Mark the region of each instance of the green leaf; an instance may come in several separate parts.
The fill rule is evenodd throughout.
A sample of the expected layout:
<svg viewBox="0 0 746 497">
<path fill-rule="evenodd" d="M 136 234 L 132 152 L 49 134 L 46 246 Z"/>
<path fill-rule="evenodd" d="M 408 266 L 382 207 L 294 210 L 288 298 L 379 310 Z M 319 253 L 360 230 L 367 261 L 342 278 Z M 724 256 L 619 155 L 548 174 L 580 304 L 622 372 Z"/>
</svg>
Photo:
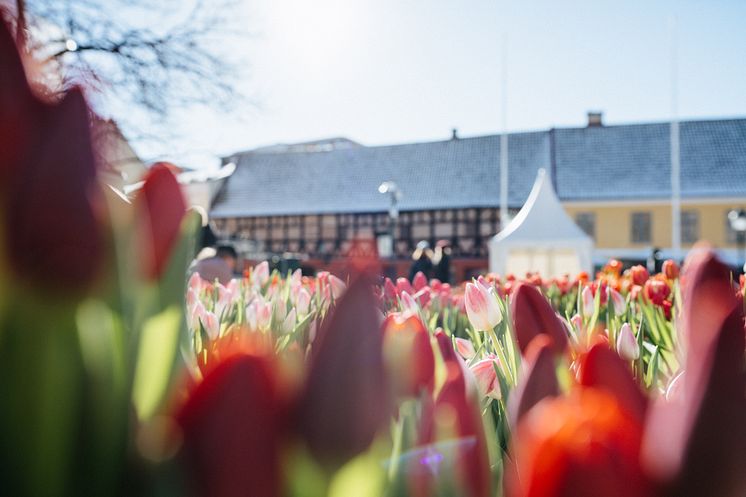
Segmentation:
<svg viewBox="0 0 746 497">
<path fill-rule="evenodd" d="M 172 305 L 162 312 L 148 319 L 143 326 L 140 338 L 132 396 L 135 409 L 140 420 L 149 419 L 159 407 L 170 384 L 173 369 L 177 354 L 182 317 L 180 306 Z"/>
</svg>

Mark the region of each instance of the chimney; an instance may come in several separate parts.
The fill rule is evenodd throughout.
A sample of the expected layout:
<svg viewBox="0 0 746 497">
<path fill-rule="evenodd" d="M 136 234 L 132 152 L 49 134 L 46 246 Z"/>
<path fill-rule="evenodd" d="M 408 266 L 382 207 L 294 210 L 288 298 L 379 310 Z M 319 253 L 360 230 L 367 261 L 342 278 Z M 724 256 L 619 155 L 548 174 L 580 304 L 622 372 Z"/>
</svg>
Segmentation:
<svg viewBox="0 0 746 497">
<path fill-rule="evenodd" d="M 457 140 L 459 139 L 458 134 L 458 130 L 457 128 L 453 128 L 452 131 L 452 140 Z"/>
<path fill-rule="evenodd" d="M 587 127 L 603 127 L 602 117 L 603 119 L 603 112 L 599 111 L 588 111 L 587 114 L 588 122 Z"/>
</svg>

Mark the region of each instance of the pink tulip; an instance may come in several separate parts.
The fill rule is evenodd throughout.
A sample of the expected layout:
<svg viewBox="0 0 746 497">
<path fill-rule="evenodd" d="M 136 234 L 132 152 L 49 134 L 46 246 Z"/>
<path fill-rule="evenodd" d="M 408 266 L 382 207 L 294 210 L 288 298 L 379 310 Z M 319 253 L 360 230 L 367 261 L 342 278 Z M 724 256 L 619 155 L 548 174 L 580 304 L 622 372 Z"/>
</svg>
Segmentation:
<svg viewBox="0 0 746 497">
<path fill-rule="evenodd" d="M 467 315 L 471 324 L 475 329 L 483 331 L 490 331 L 502 321 L 502 315 L 499 305 L 497 301 L 497 297 L 492 290 L 488 290 L 479 284 L 467 283 L 464 297 Z"/>
<path fill-rule="evenodd" d="M 630 361 L 637 360 L 639 357 L 640 351 L 638 343 L 632 331 L 631 327 L 628 323 L 624 323 L 620 329 L 617 337 L 616 348 L 618 353 L 621 358 Z"/>
<path fill-rule="evenodd" d="M 267 261 L 262 261 L 253 268 L 252 274 L 252 278 L 255 286 L 259 286 L 260 287 L 265 285 L 269 279 L 269 265 Z"/>
<path fill-rule="evenodd" d="M 455 345 L 456 349 L 459 353 L 465 360 L 470 360 L 477 354 L 471 341 L 471 340 L 455 337 Z"/>
<path fill-rule="evenodd" d="M 400 304 L 403 311 L 407 311 L 415 314 L 419 312 L 419 306 L 412 296 L 408 292 L 402 291 L 400 299 Z"/>
<path fill-rule="evenodd" d="M 488 397 L 497 400 L 501 398 L 500 384 L 498 380 L 495 368 L 498 363 L 497 358 L 493 353 L 486 358 L 471 366 L 471 370 L 474 374 L 479 392 L 484 397 Z"/>
<path fill-rule="evenodd" d="M 387 300 L 391 301 L 395 301 L 398 294 L 396 288 L 390 278 L 386 277 L 384 283 L 384 295 Z"/>
<path fill-rule="evenodd" d="M 188 288 L 199 294 L 202 289 L 203 285 L 203 280 L 198 272 L 194 272 L 190 277 L 188 283 Z"/>
<path fill-rule="evenodd" d="M 304 316 L 308 313 L 310 306 L 311 298 L 311 294 L 303 287 L 299 292 L 297 297 L 296 304 L 296 308 L 298 316 Z"/>
<path fill-rule="evenodd" d="M 286 334 L 292 332 L 295 327 L 296 323 L 296 309 L 292 308 L 288 313 L 286 317 L 282 323 L 281 328 L 282 333 Z"/>
<path fill-rule="evenodd" d="M 609 286 L 609 293 L 610 299 L 612 303 L 614 314 L 618 316 L 622 315 L 626 310 L 626 302 L 623 296 L 617 291 Z"/>
<path fill-rule="evenodd" d="M 211 340 L 215 340 L 219 337 L 220 329 L 220 322 L 218 318 L 215 313 L 209 311 L 205 311 L 200 318 L 200 320 L 205 329 L 208 335 Z"/>
<path fill-rule="evenodd" d="M 333 275 L 329 275 L 329 283 L 331 291 L 331 295 L 334 300 L 336 300 L 340 298 L 346 290 L 346 284 L 339 278 Z"/>
<path fill-rule="evenodd" d="M 413 279 L 412 283 L 415 291 L 418 291 L 425 287 L 428 284 L 426 276 L 420 271 L 421 272 L 417 272 Z"/>
<path fill-rule="evenodd" d="M 594 314 L 595 304 L 593 292 L 589 286 L 587 286 L 581 291 L 582 307 L 583 317 L 590 318 Z"/>
<path fill-rule="evenodd" d="M 414 289 L 408 279 L 401 277 L 397 279 L 396 284 L 397 294 L 401 295 L 401 293 L 405 291 L 410 294 L 415 294 Z"/>
</svg>

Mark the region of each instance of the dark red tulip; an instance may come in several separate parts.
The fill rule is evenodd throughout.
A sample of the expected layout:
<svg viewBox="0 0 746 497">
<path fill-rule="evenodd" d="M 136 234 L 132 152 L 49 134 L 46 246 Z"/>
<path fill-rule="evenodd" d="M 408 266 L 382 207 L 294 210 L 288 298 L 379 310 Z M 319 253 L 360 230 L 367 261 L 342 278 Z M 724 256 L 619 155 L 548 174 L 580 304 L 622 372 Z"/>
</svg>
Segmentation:
<svg viewBox="0 0 746 497">
<path fill-rule="evenodd" d="M 181 223 L 186 212 L 186 205 L 182 191 L 170 167 L 163 163 L 155 163 L 150 169 L 145 177 L 143 185 L 135 200 L 135 210 L 137 217 L 140 254 L 146 278 L 154 280 L 160 278 L 168 263 L 173 248 L 179 237 L 181 229 Z"/>
<path fill-rule="evenodd" d="M 663 304 L 671 293 L 671 289 L 666 281 L 658 279 L 650 279 L 645 282 L 644 289 L 645 295 L 649 301 L 658 306 L 663 306 Z"/>
<path fill-rule="evenodd" d="M 683 308 L 681 319 L 681 339 L 687 342 L 682 395 L 667 402 L 659 401 L 652 410 L 646 431 L 644 458 L 654 476 L 670 485 L 670 495 L 724 497 L 743 495 L 746 490 L 746 474 L 742 471 L 746 461 L 746 383 L 744 379 L 744 349 L 746 345 L 742 307 L 734 294 L 728 268 L 718 260 L 710 250 L 695 251 L 686 263 L 682 275 Z"/>
<path fill-rule="evenodd" d="M 296 421 L 298 429 L 311 452 L 319 462 L 331 467 L 339 466 L 368 448 L 376 435 L 389 419 L 391 413 L 390 404 L 390 394 L 383 361 L 383 337 L 369 278 L 358 277 L 339 300 L 330 317 L 322 326 L 314 343 L 310 365 L 305 384 L 299 400 Z"/>
<path fill-rule="evenodd" d="M 509 408 L 511 425 L 516 426 L 520 420 L 529 410 L 543 399 L 559 395 L 559 386 L 556 373 L 555 355 L 553 351 L 551 339 L 547 335 L 539 334 L 532 341 L 527 349 L 524 360 L 524 368 L 519 382 L 509 399 Z"/>
<path fill-rule="evenodd" d="M 90 135 L 88 109 L 81 92 L 77 89 L 70 91 L 58 104 L 49 104 L 37 99 L 29 87 L 18 51 L 5 23 L 0 22 L 0 171 L 6 218 L 3 222 L 9 265 L 19 278 L 26 282 L 48 290 L 78 293 L 84 292 L 96 277 L 103 253 L 102 236 L 94 206 L 97 202 L 96 168 Z"/>
<path fill-rule="evenodd" d="M 522 353 L 524 353 L 529 344 L 537 335 L 546 334 L 553 342 L 552 346 L 556 353 L 564 352 L 568 342 L 567 335 L 564 325 L 546 298 L 538 289 L 531 285 L 520 283 L 513 288 L 510 303 L 510 307 L 517 341 Z"/>
<path fill-rule="evenodd" d="M 637 265 L 629 268 L 629 274 L 633 284 L 640 286 L 644 285 L 650 276 L 646 268 L 641 265 Z"/>
<path fill-rule="evenodd" d="M 249 495 L 259 497 L 276 497 L 281 495 L 280 447 L 283 419 L 282 404 L 268 359 L 250 355 L 239 355 L 225 360 L 212 370 L 192 392 L 176 418 L 183 432 L 183 456 L 187 471 L 186 476 L 190 479 L 191 495 L 202 497 L 243 497 Z"/>
<path fill-rule="evenodd" d="M 617 398 L 621 406 L 637 419 L 638 423 L 643 423 L 647 402 L 644 395 L 633 378 L 626 363 L 617 354 L 609 348 L 608 344 L 596 344 L 583 356 L 580 366 L 579 383 L 584 386 L 606 389 Z"/>
</svg>

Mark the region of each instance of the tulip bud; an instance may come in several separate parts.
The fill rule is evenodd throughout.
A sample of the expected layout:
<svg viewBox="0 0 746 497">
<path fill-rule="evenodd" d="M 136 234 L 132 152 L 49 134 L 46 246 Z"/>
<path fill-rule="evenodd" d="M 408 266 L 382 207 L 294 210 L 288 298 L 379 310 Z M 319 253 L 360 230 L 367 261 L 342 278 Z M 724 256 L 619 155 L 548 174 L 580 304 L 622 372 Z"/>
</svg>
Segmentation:
<svg viewBox="0 0 746 497">
<path fill-rule="evenodd" d="M 400 298 L 401 302 L 400 301 L 402 311 L 408 311 L 412 313 L 419 313 L 419 306 L 412 296 L 407 292 L 403 291 Z"/>
<path fill-rule="evenodd" d="M 467 315 L 471 324 L 475 329 L 483 331 L 490 331 L 501 322 L 502 316 L 496 296 L 493 291 L 489 291 L 479 284 L 467 283 L 464 297 Z"/>
<path fill-rule="evenodd" d="M 220 329 L 220 322 L 217 316 L 212 312 L 208 311 L 204 311 L 200 317 L 200 321 L 202 325 L 205 329 L 210 340 L 215 340 L 219 337 Z"/>
<path fill-rule="evenodd" d="M 397 279 L 396 284 L 397 293 L 400 295 L 402 292 L 406 292 L 410 294 L 410 295 L 414 293 L 414 289 L 408 279 L 401 277 Z"/>
<path fill-rule="evenodd" d="M 661 306 L 670 294 L 671 290 L 666 282 L 656 279 L 649 279 L 645 284 L 644 288 L 645 294 L 649 301 L 656 305 Z"/>
<path fill-rule="evenodd" d="M 384 283 L 384 294 L 385 298 L 389 301 L 395 301 L 397 296 L 397 290 L 390 278 L 386 277 Z"/>
<path fill-rule="evenodd" d="M 346 284 L 339 278 L 333 275 L 329 275 L 329 282 L 331 290 L 331 295 L 334 300 L 339 299 L 346 290 Z"/>
<path fill-rule="evenodd" d="M 267 261 L 262 261 L 253 268 L 252 275 L 253 282 L 255 287 L 260 287 L 265 285 L 269 279 L 269 265 Z"/>
<path fill-rule="evenodd" d="M 517 342 L 523 354 L 527 347 L 536 335 L 545 334 L 549 336 L 553 344 L 554 351 L 560 353 L 565 350 L 568 340 L 564 325 L 546 298 L 535 287 L 520 282 L 514 289 L 511 299 L 511 315 L 514 321 L 514 326 Z"/>
<path fill-rule="evenodd" d="M 336 468 L 368 448 L 376 435 L 389 419 L 390 411 L 390 394 L 383 361 L 383 338 L 374 299 L 368 281 L 362 277 L 353 282 L 337 303 L 331 315 L 323 324 L 314 343 L 307 376 L 298 403 L 298 418 L 294 420 L 312 455 L 325 466 Z"/>
<path fill-rule="evenodd" d="M 662 271 L 666 278 L 671 281 L 677 279 L 679 275 L 679 266 L 672 260 L 668 259 L 663 262 Z"/>
<path fill-rule="evenodd" d="M 308 312 L 310 307 L 311 297 L 310 293 L 303 287 L 299 292 L 297 297 L 296 304 L 296 308 L 298 316 L 305 316 Z"/>
<path fill-rule="evenodd" d="M 593 292 L 589 286 L 587 286 L 581 291 L 582 302 L 582 306 L 583 316 L 587 318 L 591 317 L 594 314 L 595 304 Z"/>
<path fill-rule="evenodd" d="M 285 319 L 282 323 L 281 329 L 282 333 L 286 334 L 292 332 L 295 326 L 296 322 L 296 308 L 292 308 L 288 313 Z"/>
<path fill-rule="evenodd" d="M 640 351 L 638 343 L 632 331 L 631 327 L 628 323 L 624 323 L 621 327 L 619 331 L 616 344 L 616 348 L 619 355 L 622 358 L 629 361 L 637 360 L 639 357 Z"/>
<path fill-rule="evenodd" d="M 609 288 L 609 293 L 612 304 L 614 310 L 614 314 L 618 316 L 622 315 L 626 310 L 626 302 L 623 296 L 619 292 L 612 288 Z"/>
<path fill-rule="evenodd" d="M 384 356 L 391 381 L 393 382 L 395 392 L 400 396 L 417 396 L 422 388 L 432 388 L 434 372 L 434 356 L 429 333 L 420 319 L 417 315 L 408 313 L 392 313 L 385 320 L 383 324 L 384 336 Z"/>
<path fill-rule="evenodd" d="M 498 362 L 496 355 L 491 355 L 487 358 L 482 360 L 471 366 L 471 370 L 474 374 L 479 392 L 484 397 L 488 397 L 497 400 L 501 398 L 500 384 L 497 378 L 496 369 Z"/>
<path fill-rule="evenodd" d="M 425 287 L 428 284 L 426 276 L 420 271 L 418 272 L 417 272 L 413 279 L 412 283 L 415 290 L 416 291 L 418 291 Z"/>
<path fill-rule="evenodd" d="M 251 495 L 259 497 L 276 497 L 282 494 L 280 448 L 286 416 L 271 366 L 266 358 L 249 355 L 240 355 L 221 362 L 206 374 L 205 379 L 189 394 L 189 398 L 176 416 L 183 433 L 183 454 L 186 467 L 185 476 L 191 479 L 190 485 L 196 495 L 225 497 L 245 494 L 249 488 Z"/>
<path fill-rule="evenodd" d="M 459 353 L 465 360 L 470 360 L 477 354 L 472 343 L 470 340 L 457 337 L 455 339 L 455 345 L 456 349 Z"/>
<path fill-rule="evenodd" d="M 633 284 L 640 286 L 644 285 L 649 278 L 649 274 L 646 268 L 640 265 L 636 265 L 629 269 L 629 273 L 631 277 Z"/>
</svg>

